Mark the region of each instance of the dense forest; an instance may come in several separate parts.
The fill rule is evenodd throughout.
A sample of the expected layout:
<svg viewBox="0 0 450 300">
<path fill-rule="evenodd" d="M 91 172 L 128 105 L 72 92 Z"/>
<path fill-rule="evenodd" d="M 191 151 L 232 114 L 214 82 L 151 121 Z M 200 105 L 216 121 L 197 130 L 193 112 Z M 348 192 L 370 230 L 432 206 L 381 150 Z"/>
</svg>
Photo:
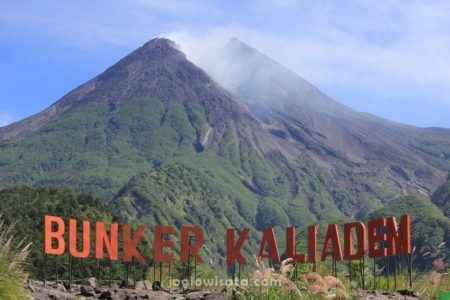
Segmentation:
<svg viewBox="0 0 450 300">
<path fill-rule="evenodd" d="M 22 241 L 26 244 L 32 242 L 31 251 L 26 264 L 26 270 L 33 278 L 42 278 L 43 274 L 44 257 L 43 252 L 43 219 L 44 215 L 51 215 L 58 216 L 66 220 L 73 218 L 79 220 L 103 221 L 107 224 L 111 223 L 112 219 L 112 215 L 109 208 L 99 200 L 87 195 L 78 195 L 68 189 L 42 188 L 34 189 L 27 187 L 18 187 L 9 189 L 0 190 L 0 209 L 4 222 L 8 225 L 14 225 L 13 231 L 16 240 Z M 61 277 L 66 276 L 68 271 L 68 255 L 58 257 L 58 263 L 54 257 L 48 257 L 48 272 L 52 279 L 56 276 L 55 267 L 56 262 L 58 265 L 58 272 Z M 86 260 L 85 277 L 93 275 L 95 268 L 95 263 L 91 260 Z M 67 232 L 65 237 L 67 241 Z"/>
</svg>

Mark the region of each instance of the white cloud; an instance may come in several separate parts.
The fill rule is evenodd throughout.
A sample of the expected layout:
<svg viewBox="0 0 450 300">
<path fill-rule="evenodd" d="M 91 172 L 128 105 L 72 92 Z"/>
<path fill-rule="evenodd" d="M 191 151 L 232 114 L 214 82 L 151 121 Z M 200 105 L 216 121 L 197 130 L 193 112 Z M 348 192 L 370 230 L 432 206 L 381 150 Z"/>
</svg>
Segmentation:
<svg viewBox="0 0 450 300">
<path fill-rule="evenodd" d="M 8 114 L 0 113 L 0 127 L 3 126 L 5 126 L 13 122 L 13 118 L 12 116 Z"/>
<path fill-rule="evenodd" d="M 450 17 L 450 5 L 427 5 L 405 3 L 395 8 L 399 10 L 397 18 L 386 18 L 384 15 L 389 8 L 374 8 L 369 16 L 352 15 L 340 16 L 324 8 L 322 4 L 317 4 L 305 21 L 320 20 L 293 34 L 283 34 L 279 32 L 264 31 L 243 26 L 224 26 L 212 29 L 207 32 L 195 33 L 185 30 L 172 32 L 168 35 L 177 40 L 194 60 L 203 56 L 202 52 L 208 52 L 207 47 L 225 43 L 231 36 L 236 36 L 307 78 L 317 83 L 350 83 L 363 80 L 365 84 L 389 81 L 401 82 L 413 84 L 450 84 Z M 279 5 L 289 6 L 290 1 L 281 1 Z"/>
<path fill-rule="evenodd" d="M 174 38 L 185 38 L 180 43 L 189 48 L 188 43 L 197 42 L 194 48 L 198 50 L 224 37 L 235 36 L 274 58 L 315 83 L 352 83 L 355 79 L 369 85 L 387 81 L 405 82 L 416 84 L 450 84 L 450 2 L 394 1 L 368 1 L 346 5 L 341 2 L 299 1 L 282 0 L 274 1 L 259 1 L 244 7 L 200 1 L 157 1 L 135 0 L 130 2 L 116 0 L 113 6 L 108 1 L 88 2 L 84 4 L 65 2 L 57 5 L 51 2 L 38 5 L 30 5 L 26 2 L 17 4 L 0 4 L 0 24 L 15 26 L 31 27 L 35 33 L 53 37 L 70 46 L 86 49 L 138 45 L 155 36 L 165 33 Z"/>
<path fill-rule="evenodd" d="M 334 6 L 327 6 L 318 2 L 306 9 L 307 13 L 298 15 L 299 22 L 292 22 L 295 18 L 287 11 L 291 9 L 297 14 L 290 1 L 282 1 L 278 4 L 288 9 L 276 20 L 282 22 L 286 20 L 283 33 L 276 25 L 265 29 L 242 26 L 224 26 L 211 29 L 205 33 L 198 33 L 187 30 L 173 32 L 168 35 L 178 41 L 187 53 L 189 58 L 207 69 L 208 53 L 231 37 L 235 36 L 288 67 L 338 100 L 359 110 L 370 112 L 398 121 L 423 126 L 441 126 L 450 127 L 450 123 L 444 119 L 450 114 L 450 2 L 408 2 L 390 1 L 355 5 L 353 8 Z M 268 16 L 274 9 L 274 5 L 258 6 L 258 13 Z"/>
</svg>

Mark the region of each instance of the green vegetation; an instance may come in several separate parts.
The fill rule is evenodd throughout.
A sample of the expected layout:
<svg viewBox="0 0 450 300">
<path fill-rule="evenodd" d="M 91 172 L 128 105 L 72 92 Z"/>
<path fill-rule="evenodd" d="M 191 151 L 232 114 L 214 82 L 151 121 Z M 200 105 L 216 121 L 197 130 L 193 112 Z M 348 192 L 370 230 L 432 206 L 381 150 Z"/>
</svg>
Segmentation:
<svg viewBox="0 0 450 300">
<path fill-rule="evenodd" d="M 140 97 L 112 110 L 105 102 L 91 102 L 81 105 L 56 121 L 19 141 L 8 141 L 0 144 L 0 188 L 22 185 L 37 187 L 45 186 L 70 188 L 78 193 L 94 195 L 112 206 L 123 222 L 141 222 L 152 226 L 156 224 L 194 224 L 204 226 L 209 236 L 222 236 L 226 227 L 251 228 L 251 240 L 247 248 L 252 250 L 259 236 L 255 229 L 275 225 L 279 228 L 291 224 L 302 227 L 319 220 L 344 220 L 345 216 L 338 208 L 327 188 L 327 174 L 306 160 L 299 162 L 299 166 L 288 171 L 280 161 L 265 158 L 254 149 L 253 142 L 242 136 L 238 143 L 233 132 L 226 128 L 213 128 L 214 142 L 205 149 L 200 146 L 210 128 L 208 116 L 212 114 L 199 104 L 191 103 L 166 102 L 151 97 Z M 211 251 L 223 255 L 223 249 L 216 249 L 220 243 L 211 242 Z"/>
<path fill-rule="evenodd" d="M 239 228 L 254 227 L 256 208 L 251 206 L 252 201 L 252 194 L 240 185 L 238 180 L 230 175 L 214 164 L 205 164 L 199 161 L 195 165 L 189 162 L 168 164 L 157 170 L 152 170 L 136 176 L 124 187 L 120 193 L 111 203 L 113 210 L 121 221 L 135 223 L 144 223 L 150 228 L 158 224 L 162 225 L 187 226 L 201 226 L 205 232 L 207 253 L 203 254 L 207 263 L 223 264 L 223 259 L 225 252 L 225 244 L 226 228 L 233 227 Z M 256 247 L 256 232 L 252 232 L 249 242 L 246 247 L 248 254 Z M 244 218 L 239 212 L 245 212 L 248 218 Z M 152 238 L 150 230 L 148 238 Z M 218 238 L 223 241 L 218 243 Z M 250 206 L 245 206 L 248 202 Z"/>
<path fill-rule="evenodd" d="M 14 233 L 14 225 L 6 225 L 1 215 L 0 218 L 0 299 L 5 300 L 29 299 L 24 288 L 24 284 L 27 278 L 27 274 L 23 271 L 23 265 L 28 255 L 30 247 L 30 243 L 26 245 L 17 238 Z"/>
<path fill-rule="evenodd" d="M 296 163 L 288 164 L 273 153 L 263 156 L 247 136 L 238 136 L 228 127 L 211 127 L 210 113 L 202 106 L 192 103 L 165 102 L 151 97 L 140 97 L 113 109 L 103 102 L 91 102 L 81 105 L 56 121 L 19 141 L 7 141 L 0 145 L 0 188 L 26 184 L 39 189 L 10 188 L 0 193 L 0 209 L 4 210 L 8 223 L 18 218 L 18 235 L 28 234 L 33 241 L 40 239 L 39 218 L 45 213 L 95 220 L 102 219 L 111 220 L 113 213 L 119 222 L 142 223 L 151 228 L 156 224 L 180 226 L 187 225 L 198 225 L 205 229 L 206 246 L 202 254 L 209 265 L 224 265 L 225 230 L 229 227 L 240 229 L 247 227 L 252 230 L 243 252 L 249 259 L 258 247 L 262 228 L 275 226 L 281 252 L 284 246 L 284 226 L 295 225 L 301 233 L 308 224 L 342 223 L 350 219 L 350 215 L 357 219 L 365 219 L 379 215 L 399 215 L 404 211 L 413 215 L 413 233 L 427 237 L 422 241 L 413 236 L 413 242 L 420 251 L 433 250 L 432 246 L 449 240 L 448 219 L 429 200 L 416 198 L 405 198 L 389 202 L 398 192 L 391 188 L 376 189 L 364 176 L 338 169 L 332 175 L 306 157 L 296 157 Z M 41 259 L 37 259 L 40 240 L 33 249 L 28 269 L 33 276 L 39 276 Z M 445 210 L 449 188 L 446 184 L 436 194 L 432 201 Z M 86 196 L 79 196 L 67 190 L 57 190 L 40 186 L 71 188 L 78 193 L 95 195 L 99 200 Z M 213 137 L 205 149 L 202 144 L 208 131 Z M 424 269 L 430 263 L 424 260 L 416 264 Z M 17 203 L 23 203 L 24 211 L 17 210 Z M 146 241 L 151 240 L 151 230 L 147 230 Z M 60 263 L 63 267 L 68 262 L 65 257 Z M 105 205 L 113 209 L 111 214 Z M 35 228 L 31 234 L 27 228 Z"/>
<path fill-rule="evenodd" d="M 433 265 L 433 261 L 435 258 L 428 255 L 423 255 L 428 252 L 434 253 L 442 242 L 446 242 L 450 241 L 450 220 L 428 199 L 424 197 L 414 197 L 410 196 L 397 199 L 389 203 L 382 208 L 375 211 L 370 214 L 370 218 L 373 219 L 389 216 L 400 216 L 408 213 L 411 217 L 411 244 L 415 249 L 414 268 L 421 270 L 430 270 Z M 450 254 L 448 245 L 442 253 L 446 258 Z"/>
<path fill-rule="evenodd" d="M 432 200 L 435 205 L 438 206 L 447 217 L 450 217 L 450 175 L 449 175 L 446 182 L 436 191 L 432 197 Z"/>
<path fill-rule="evenodd" d="M 37 132 L 31 134 L 19 143 L 7 142 L 0 145 L 0 187 L 10 187 L 19 185 L 69 187 L 79 192 L 94 194 L 104 199 L 111 199 L 130 178 L 138 173 L 149 169 L 172 157 L 191 154 L 195 152 L 192 145 L 196 138 L 196 130 L 201 132 L 204 116 L 194 107 L 189 109 L 194 125 L 190 123 L 188 113 L 184 107 L 179 104 L 171 104 L 166 109 L 161 101 L 151 98 L 141 98 L 130 102 L 117 110 L 110 110 L 105 102 L 95 102 L 79 107 L 69 114 Z"/>
<path fill-rule="evenodd" d="M 61 217 L 65 219 L 74 218 L 78 220 L 83 220 L 102 221 L 107 224 L 111 222 L 112 218 L 110 211 L 101 201 L 90 196 L 82 195 L 76 195 L 72 191 L 65 189 L 42 188 L 36 189 L 25 187 L 5 189 L 0 191 L 0 211 L 6 224 L 14 224 L 14 236 L 18 241 L 22 240 L 26 243 L 32 243 L 28 260 L 25 266 L 25 270 L 34 278 L 42 278 L 43 264 L 42 244 L 43 234 L 43 215 L 53 215 Z M 60 276 L 67 278 L 67 274 L 68 256 L 60 256 L 58 260 Z M 94 260 L 86 260 L 85 275 L 90 276 L 94 274 L 95 266 Z M 55 257 L 49 257 L 48 266 L 49 273 L 54 277 L 55 275 L 54 269 Z"/>
<path fill-rule="evenodd" d="M 429 129 L 426 133 L 419 136 L 414 140 L 410 142 L 410 146 L 414 148 L 418 152 L 425 157 L 427 161 L 434 165 L 439 165 L 443 169 L 450 172 L 450 163 L 448 159 L 450 156 L 450 141 L 447 133 L 445 130 L 435 129 Z"/>
</svg>

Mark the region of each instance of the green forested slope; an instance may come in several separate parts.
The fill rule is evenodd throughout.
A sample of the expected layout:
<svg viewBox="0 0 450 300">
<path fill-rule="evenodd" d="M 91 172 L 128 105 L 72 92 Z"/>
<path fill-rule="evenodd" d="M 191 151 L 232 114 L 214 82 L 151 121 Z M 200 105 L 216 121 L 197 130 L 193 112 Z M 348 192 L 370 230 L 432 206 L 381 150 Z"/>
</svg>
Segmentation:
<svg viewBox="0 0 450 300">
<path fill-rule="evenodd" d="M 394 216 L 399 217 L 408 213 L 411 218 L 411 242 L 412 248 L 415 248 L 415 264 L 421 268 L 426 269 L 432 268 L 432 256 L 424 257 L 423 254 L 436 251 L 437 247 L 443 242 L 449 243 L 450 239 L 450 221 L 428 198 L 422 197 L 402 197 L 391 202 L 384 207 L 371 213 L 369 217 L 374 219 L 389 216 Z M 444 250 L 444 253 L 449 254 L 449 250 Z M 447 247 L 442 249 L 449 249 Z"/>
<path fill-rule="evenodd" d="M 444 214 L 448 217 L 450 217 L 450 175 L 449 175 L 446 182 L 433 194 L 432 199 L 433 203 L 441 209 Z"/>
<path fill-rule="evenodd" d="M 40 188 L 34 189 L 27 187 L 12 188 L 0 190 L 0 212 L 4 221 L 8 224 L 14 224 L 14 237 L 16 241 L 23 240 L 24 244 L 32 243 L 31 251 L 27 262 L 26 269 L 32 276 L 41 278 L 43 270 L 43 215 L 52 215 L 61 217 L 65 219 L 74 218 L 78 220 L 102 221 L 107 224 L 112 221 L 112 215 L 109 208 L 101 201 L 90 196 L 84 195 L 78 195 L 67 189 Z M 67 262 L 68 264 L 67 254 L 59 258 L 60 272 L 60 276 L 68 273 Z M 86 276 L 91 276 L 96 267 L 92 260 L 86 262 L 85 272 Z M 49 276 L 55 277 L 55 273 L 52 267 L 54 264 L 54 256 L 48 261 Z M 87 265 L 90 261 L 91 266 Z"/>
<path fill-rule="evenodd" d="M 3 142 L 0 147 L 0 167 L 3 174 L 0 178 L 0 186 L 13 186 L 19 184 L 72 187 L 79 191 L 93 193 L 109 200 L 135 174 L 160 164 L 167 158 L 194 153 L 193 143 L 201 134 L 206 123 L 204 111 L 193 105 L 186 107 L 176 104 L 164 109 L 162 102 L 151 98 L 142 98 L 131 102 L 118 110 L 112 110 L 103 102 L 94 102 L 81 107 L 43 129 L 29 135 L 22 142 Z"/>
</svg>

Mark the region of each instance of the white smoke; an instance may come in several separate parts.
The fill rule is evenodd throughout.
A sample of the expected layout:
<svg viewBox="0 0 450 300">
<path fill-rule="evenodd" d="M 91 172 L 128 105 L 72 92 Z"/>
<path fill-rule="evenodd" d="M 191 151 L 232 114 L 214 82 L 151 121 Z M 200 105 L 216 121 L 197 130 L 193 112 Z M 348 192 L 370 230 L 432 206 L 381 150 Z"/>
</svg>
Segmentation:
<svg viewBox="0 0 450 300">
<path fill-rule="evenodd" d="M 409 24 L 412 28 L 402 38 L 398 37 L 396 42 L 380 44 L 346 32 L 318 27 L 314 33 L 288 37 L 274 33 L 253 30 L 238 26 L 230 26 L 212 29 L 208 32 L 176 31 L 166 35 L 178 43 L 191 61 L 205 70 L 218 82 L 230 90 L 241 80 L 237 72 L 230 72 L 228 63 L 221 58 L 219 50 L 230 38 L 235 37 L 279 62 L 304 78 L 333 98 L 357 110 L 373 113 L 392 120 L 422 126 L 448 126 L 447 112 L 450 108 L 450 72 L 444 67 L 450 63 L 449 49 L 450 39 L 441 35 L 439 31 L 431 30 L 415 24 L 422 24 L 420 18 L 412 14 L 411 18 L 417 21 Z"/>
<path fill-rule="evenodd" d="M 242 80 L 238 78 L 233 78 L 229 75 L 236 72 L 230 71 L 229 58 L 224 55 L 223 48 L 234 35 L 232 30 L 217 30 L 206 36 L 189 33 L 185 31 L 172 33 L 168 34 L 168 38 L 173 40 L 180 45 L 181 50 L 186 54 L 188 60 L 189 60 L 207 72 L 212 78 L 223 86 L 232 91 L 233 91 L 236 84 Z"/>
</svg>

